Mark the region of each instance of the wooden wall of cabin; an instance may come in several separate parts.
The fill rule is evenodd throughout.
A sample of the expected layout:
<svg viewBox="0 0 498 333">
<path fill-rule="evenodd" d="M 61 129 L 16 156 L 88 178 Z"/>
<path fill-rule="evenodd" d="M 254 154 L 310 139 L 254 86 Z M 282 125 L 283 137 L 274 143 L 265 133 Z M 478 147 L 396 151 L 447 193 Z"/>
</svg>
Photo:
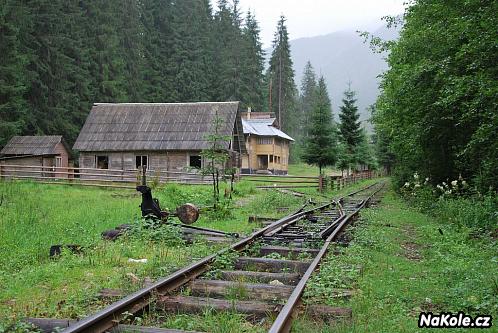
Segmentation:
<svg viewBox="0 0 498 333">
<path fill-rule="evenodd" d="M 58 155 L 48 155 L 44 156 L 27 156 L 25 157 L 21 156 L 0 160 L 0 165 L 3 165 L 4 174 L 18 176 L 41 177 L 48 177 L 67 178 L 68 176 L 67 169 L 63 170 L 57 169 L 62 173 L 57 173 L 57 171 L 51 168 L 56 166 L 56 159 Z M 66 150 L 66 157 L 65 162 L 62 166 L 68 168 L 68 155 Z M 41 167 L 39 168 L 29 168 L 15 167 L 16 166 L 22 166 Z M 11 164 L 13 167 L 9 167 Z"/>
<path fill-rule="evenodd" d="M 80 172 L 82 178 L 91 179 L 96 179 L 102 177 L 94 177 L 87 175 L 83 175 L 86 173 L 96 173 L 91 171 L 85 171 L 84 168 L 97 168 L 97 156 L 107 156 L 108 164 L 108 169 L 115 170 L 137 170 L 136 157 L 139 156 L 147 156 L 148 170 L 172 171 L 183 172 L 189 170 L 190 156 L 193 155 L 197 156 L 200 155 L 200 151 L 169 151 L 165 152 L 147 151 L 135 151 L 133 152 L 80 152 L 79 160 Z"/>
<path fill-rule="evenodd" d="M 268 170 L 272 171 L 279 174 L 286 174 L 288 170 L 289 150 L 289 144 L 287 140 L 282 140 L 278 138 L 272 138 L 271 144 L 263 144 L 257 139 L 261 137 L 252 135 L 246 138 L 246 148 L 249 154 L 242 156 L 242 173 L 251 173 L 262 169 L 258 161 L 258 155 L 264 155 L 268 156 Z"/>
<path fill-rule="evenodd" d="M 63 169 L 58 169 L 55 171 L 61 171 L 61 173 L 55 173 L 56 178 L 68 178 L 68 169 L 67 169 L 69 165 L 69 153 L 66 148 L 62 142 L 60 142 L 56 145 L 55 149 L 56 153 L 59 156 L 54 157 L 53 165 L 58 167 L 65 168 Z M 58 166 L 57 160 L 59 158 L 59 164 Z"/>
</svg>

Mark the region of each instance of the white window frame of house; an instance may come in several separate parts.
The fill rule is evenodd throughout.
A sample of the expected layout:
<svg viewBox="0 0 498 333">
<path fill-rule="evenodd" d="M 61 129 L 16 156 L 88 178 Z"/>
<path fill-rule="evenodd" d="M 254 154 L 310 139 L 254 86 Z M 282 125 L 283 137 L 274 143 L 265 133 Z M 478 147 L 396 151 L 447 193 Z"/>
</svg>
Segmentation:
<svg viewBox="0 0 498 333">
<path fill-rule="evenodd" d="M 109 155 L 95 155 L 95 168 L 97 169 L 101 169 L 106 170 L 104 169 L 109 169 L 109 164 L 110 160 L 109 159 Z M 107 168 L 99 168 L 99 163 L 98 165 L 99 157 L 105 157 L 107 160 Z"/>
<path fill-rule="evenodd" d="M 149 164 L 150 158 L 149 160 L 149 155 L 135 155 L 135 163 L 136 169 L 141 169 L 144 164 L 144 156 L 146 160 L 145 166 L 147 171 L 149 168 Z M 141 159 L 140 160 L 140 164 L 138 166 L 137 163 L 137 158 Z"/>
<path fill-rule="evenodd" d="M 55 167 L 58 168 L 62 167 L 62 157 L 60 156 L 56 156 L 55 159 Z"/>
</svg>

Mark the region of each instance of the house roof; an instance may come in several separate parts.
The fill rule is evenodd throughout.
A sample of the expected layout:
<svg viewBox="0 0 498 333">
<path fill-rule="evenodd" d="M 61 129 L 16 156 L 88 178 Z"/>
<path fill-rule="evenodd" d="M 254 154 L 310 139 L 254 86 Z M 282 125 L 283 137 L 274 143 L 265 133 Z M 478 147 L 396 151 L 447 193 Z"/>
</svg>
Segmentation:
<svg viewBox="0 0 498 333">
<path fill-rule="evenodd" d="M 242 127 L 238 113 L 239 102 L 200 102 L 198 103 L 126 103 L 116 104 L 102 103 L 94 104 L 76 141 L 73 148 L 82 151 L 118 151 L 141 150 L 200 150 L 210 148 L 206 136 L 214 132 L 213 120 L 217 116 L 224 120 L 218 134 L 235 137 L 233 150 L 240 151 L 243 147 Z M 241 133 L 239 138 L 236 133 Z M 228 142 L 225 149 L 229 148 Z"/>
<path fill-rule="evenodd" d="M 266 136 L 279 137 L 291 141 L 295 140 L 289 136 L 285 133 L 274 126 L 276 119 L 274 118 L 267 118 L 265 119 L 256 119 L 242 120 L 244 134 L 249 134 L 261 136 Z"/>
<path fill-rule="evenodd" d="M 57 135 L 55 136 L 16 136 L 12 137 L 10 141 L 6 145 L 0 152 L 0 154 L 5 155 L 53 155 L 57 154 L 56 149 L 57 144 L 61 142 L 64 143 L 62 136 Z"/>
</svg>

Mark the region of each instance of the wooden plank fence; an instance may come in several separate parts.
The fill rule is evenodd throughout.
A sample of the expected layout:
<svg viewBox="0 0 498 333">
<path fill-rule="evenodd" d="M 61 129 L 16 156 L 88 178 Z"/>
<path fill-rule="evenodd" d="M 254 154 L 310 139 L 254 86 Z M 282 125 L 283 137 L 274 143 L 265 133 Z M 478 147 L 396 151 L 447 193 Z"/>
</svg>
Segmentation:
<svg viewBox="0 0 498 333">
<path fill-rule="evenodd" d="M 320 192 L 328 188 L 333 189 L 341 189 L 362 180 L 381 176 L 381 172 L 373 171 L 368 170 L 352 174 L 348 176 L 303 176 L 281 175 L 259 175 L 255 174 L 247 175 L 240 175 L 240 178 L 249 181 L 258 183 L 256 187 L 261 188 L 292 189 L 293 188 L 317 188 Z"/>
<path fill-rule="evenodd" d="M 33 166 L 0 164 L 0 179 L 32 179 L 42 183 L 70 185 L 76 185 L 133 189 L 141 182 L 141 172 L 137 170 L 103 169 L 89 168 L 41 166 Z M 242 180 L 255 183 L 256 188 L 294 189 L 303 188 L 315 188 L 322 191 L 328 188 L 333 189 L 340 189 L 362 180 L 382 176 L 382 172 L 372 171 L 365 171 L 345 176 L 307 176 L 240 174 L 236 175 L 236 181 Z M 167 183 L 178 183 L 188 185 L 197 185 L 212 184 L 211 176 L 193 172 L 189 172 L 162 170 L 147 170 L 148 183 L 162 184 Z"/>
<path fill-rule="evenodd" d="M 141 172 L 137 170 L 104 169 L 88 168 L 67 167 L 35 166 L 0 164 L 0 179 L 30 179 L 39 181 L 43 183 L 52 183 L 72 185 L 82 185 L 104 187 L 127 188 L 133 189 L 141 182 Z M 149 183 L 153 182 L 159 184 L 168 183 L 178 183 L 191 185 L 212 184 L 210 176 L 192 172 L 187 172 L 159 170 L 147 170 L 147 178 Z"/>
</svg>

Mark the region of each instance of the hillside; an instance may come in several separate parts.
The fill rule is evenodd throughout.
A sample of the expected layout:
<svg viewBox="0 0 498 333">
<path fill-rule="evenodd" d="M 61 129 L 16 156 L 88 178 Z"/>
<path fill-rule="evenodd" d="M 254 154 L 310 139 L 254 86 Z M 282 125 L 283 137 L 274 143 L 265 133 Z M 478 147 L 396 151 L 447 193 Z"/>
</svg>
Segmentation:
<svg viewBox="0 0 498 333">
<path fill-rule="evenodd" d="M 291 40 L 291 48 L 296 76 L 296 83 L 299 87 L 303 70 L 306 63 L 309 59 L 317 73 L 325 77 L 332 102 L 334 114 L 337 116 L 343 92 L 347 87 L 347 83 L 351 81 L 353 89 L 357 91 L 358 103 L 362 121 L 368 119 L 366 108 L 374 102 L 378 93 L 378 75 L 388 68 L 384 60 L 385 54 L 373 53 L 368 44 L 363 44 L 363 39 L 356 31 L 338 31 L 327 35 Z M 398 32 L 380 26 L 372 33 L 384 39 L 395 39 Z"/>
</svg>

